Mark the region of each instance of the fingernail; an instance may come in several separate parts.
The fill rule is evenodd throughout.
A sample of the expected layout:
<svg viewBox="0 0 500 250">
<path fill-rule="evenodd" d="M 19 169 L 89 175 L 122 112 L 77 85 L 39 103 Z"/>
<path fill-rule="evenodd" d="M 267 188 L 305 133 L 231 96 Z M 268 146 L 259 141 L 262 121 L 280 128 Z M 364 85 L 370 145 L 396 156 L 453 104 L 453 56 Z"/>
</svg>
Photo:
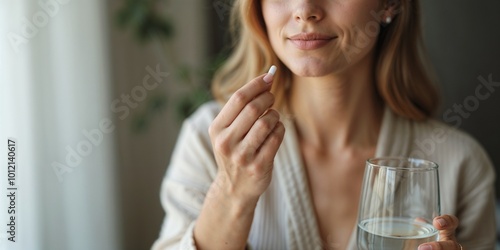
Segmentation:
<svg viewBox="0 0 500 250">
<path fill-rule="evenodd" d="M 418 247 L 418 250 L 432 250 L 433 249 L 432 246 L 428 245 L 422 245 Z"/>
<path fill-rule="evenodd" d="M 445 220 L 441 218 L 440 218 L 438 219 L 437 220 L 437 221 L 441 227 L 445 227 L 447 224 L 446 220 Z"/>
<path fill-rule="evenodd" d="M 272 65 L 269 70 L 266 76 L 264 76 L 263 80 L 267 83 L 271 83 L 273 79 L 275 73 L 277 69 L 278 68 L 274 65 Z"/>
</svg>

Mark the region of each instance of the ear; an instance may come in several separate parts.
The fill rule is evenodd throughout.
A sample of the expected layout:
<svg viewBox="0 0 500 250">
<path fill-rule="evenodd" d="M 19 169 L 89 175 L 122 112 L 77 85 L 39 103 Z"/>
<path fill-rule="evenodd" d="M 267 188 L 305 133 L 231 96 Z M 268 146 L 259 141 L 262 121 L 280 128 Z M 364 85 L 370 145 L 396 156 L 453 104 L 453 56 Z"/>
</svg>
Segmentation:
<svg viewBox="0 0 500 250">
<path fill-rule="evenodd" d="M 385 0 L 385 4 L 384 6 L 382 18 L 382 22 L 386 24 L 390 23 L 401 11 L 401 0 Z"/>
</svg>

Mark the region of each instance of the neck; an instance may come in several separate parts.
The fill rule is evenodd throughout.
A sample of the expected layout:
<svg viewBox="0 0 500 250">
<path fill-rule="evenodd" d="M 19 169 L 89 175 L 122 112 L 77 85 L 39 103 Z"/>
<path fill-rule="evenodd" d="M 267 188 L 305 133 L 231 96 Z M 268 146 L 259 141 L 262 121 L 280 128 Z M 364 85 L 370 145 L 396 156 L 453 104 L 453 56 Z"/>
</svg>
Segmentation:
<svg viewBox="0 0 500 250">
<path fill-rule="evenodd" d="M 382 102 L 377 94 L 371 64 L 357 69 L 354 73 L 345 72 L 345 73 L 312 78 L 295 76 L 292 81 L 289 106 L 296 125 L 300 140 L 304 143 L 319 149 L 336 149 L 350 147 L 375 147 L 377 140 L 383 112 L 383 106 Z"/>
</svg>

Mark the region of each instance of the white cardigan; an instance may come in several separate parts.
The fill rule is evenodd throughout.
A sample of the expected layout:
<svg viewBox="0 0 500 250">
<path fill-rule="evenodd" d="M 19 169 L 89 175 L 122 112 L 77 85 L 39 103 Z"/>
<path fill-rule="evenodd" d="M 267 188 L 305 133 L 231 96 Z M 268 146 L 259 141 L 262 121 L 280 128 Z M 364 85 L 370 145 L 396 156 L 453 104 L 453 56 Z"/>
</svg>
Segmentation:
<svg viewBox="0 0 500 250">
<path fill-rule="evenodd" d="M 377 145 L 375 156 L 410 156 L 427 159 L 439 163 L 441 194 L 441 214 L 451 214 L 459 217 L 460 225 L 457 231 L 457 238 L 465 249 L 494 249 L 495 238 L 494 185 L 495 174 L 491 162 L 483 149 L 476 141 L 466 134 L 437 121 L 415 122 L 396 116 L 386 107 Z M 161 189 L 161 201 L 166 213 L 160 236 L 151 249 L 195 249 L 193 238 L 193 229 L 208 189 L 217 173 L 217 169 L 208 133 L 208 127 L 222 107 L 213 101 L 200 107 L 198 111 L 185 121 L 182 129 Z M 286 129 L 285 137 L 276 157 L 272 181 L 267 191 L 261 196 L 256 208 L 248 242 L 249 249 L 291 249 L 322 249 L 322 244 L 304 169 L 292 120 L 282 119 Z M 354 227 L 348 249 L 356 249 L 356 227 Z"/>
</svg>

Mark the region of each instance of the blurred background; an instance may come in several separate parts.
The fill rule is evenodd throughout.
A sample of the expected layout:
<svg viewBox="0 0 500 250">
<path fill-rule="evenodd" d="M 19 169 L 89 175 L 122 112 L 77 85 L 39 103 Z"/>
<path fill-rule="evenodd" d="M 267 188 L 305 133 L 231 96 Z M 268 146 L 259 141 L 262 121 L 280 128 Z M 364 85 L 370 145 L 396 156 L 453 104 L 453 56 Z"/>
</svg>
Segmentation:
<svg viewBox="0 0 500 250">
<path fill-rule="evenodd" d="M 182 120 L 200 104 L 210 99 L 209 84 L 211 75 L 229 52 L 230 42 L 227 24 L 232 0 L 108 0 L 51 0 L 29 1 L 1 0 L 0 5 L 0 83 L 1 103 L 0 124 L 2 161 L 7 162 L 7 139 L 15 140 L 17 166 L 15 175 L 16 199 L 16 244 L 7 240 L 8 234 L 0 233 L 0 249 L 86 249 L 149 249 L 159 233 L 164 214 L 159 202 L 159 191 Z M 422 4 L 425 39 L 431 60 L 440 84 L 443 101 L 437 118 L 472 134 L 486 149 L 496 167 L 500 169 L 500 32 L 499 1 L 423 0 Z M 0 225 L 7 225 L 9 218 L 7 211 L 10 203 L 6 196 L 2 196 L 0 207 Z M 7 193 L 7 172 L 4 168 L 0 178 L 0 188 Z M 489 85 L 477 92 L 478 86 Z"/>
</svg>

